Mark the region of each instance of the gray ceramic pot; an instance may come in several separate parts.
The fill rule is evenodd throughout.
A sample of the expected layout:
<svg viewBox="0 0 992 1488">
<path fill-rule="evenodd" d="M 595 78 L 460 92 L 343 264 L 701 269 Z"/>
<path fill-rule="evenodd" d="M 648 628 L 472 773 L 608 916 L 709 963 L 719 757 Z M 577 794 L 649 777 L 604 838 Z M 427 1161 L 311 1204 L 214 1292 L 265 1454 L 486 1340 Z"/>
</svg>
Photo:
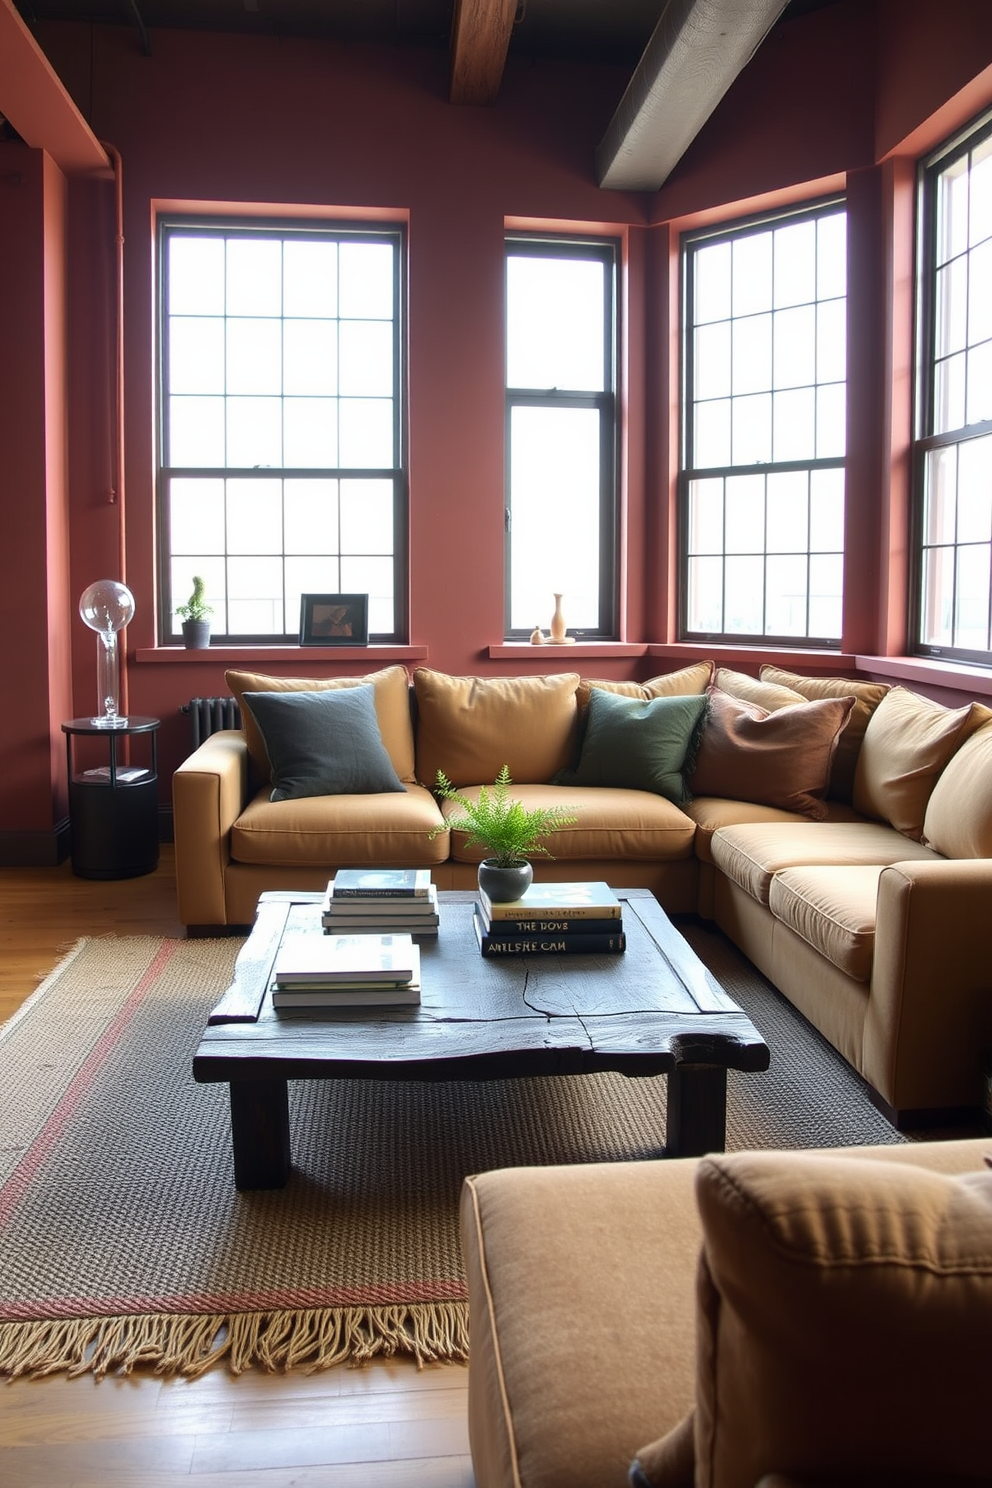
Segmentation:
<svg viewBox="0 0 992 1488">
<path fill-rule="evenodd" d="M 187 649 L 204 649 L 210 645 L 211 631 L 211 622 L 207 620 L 187 620 L 182 623 L 182 632 L 185 645 Z"/>
<path fill-rule="evenodd" d="M 512 866 L 502 866 L 491 860 L 484 860 L 479 864 L 478 875 L 479 886 L 493 902 L 512 902 L 518 900 L 525 892 L 533 880 L 533 867 L 529 861 L 523 860 Z"/>
</svg>

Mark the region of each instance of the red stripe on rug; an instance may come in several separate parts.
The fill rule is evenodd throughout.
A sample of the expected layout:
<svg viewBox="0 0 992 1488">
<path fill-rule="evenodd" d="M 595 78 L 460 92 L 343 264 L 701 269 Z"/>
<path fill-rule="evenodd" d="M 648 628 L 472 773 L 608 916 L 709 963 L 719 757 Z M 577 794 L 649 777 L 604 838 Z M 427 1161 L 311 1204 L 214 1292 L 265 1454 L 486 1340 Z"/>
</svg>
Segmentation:
<svg viewBox="0 0 992 1488">
<path fill-rule="evenodd" d="M 23 1196 L 48 1154 L 59 1139 L 87 1093 L 104 1062 L 119 1040 L 146 995 L 184 942 L 164 940 L 159 950 L 77 1072 L 51 1114 L 0 1192 L 0 1224 L 4 1224 Z"/>
<path fill-rule="evenodd" d="M 197 1293 L 149 1297 L 133 1296 L 79 1300 L 55 1299 L 49 1302 L 34 1300 L 27 1304 L 13 1303 L 3 1309 L 2 1320 L 11 1322 L 24 1320 L 111 1317 L 155 1314 L 184 1316 L 318 1310 L 467 1301 L 467 1288 L 459 1281 L 438 1280 L 424 1283 L 372 1284 L 360 1287 L 328 1288 L 318 1291 L 287 1289 L 261 1293 L 207 1294 Z"/>
</svg>

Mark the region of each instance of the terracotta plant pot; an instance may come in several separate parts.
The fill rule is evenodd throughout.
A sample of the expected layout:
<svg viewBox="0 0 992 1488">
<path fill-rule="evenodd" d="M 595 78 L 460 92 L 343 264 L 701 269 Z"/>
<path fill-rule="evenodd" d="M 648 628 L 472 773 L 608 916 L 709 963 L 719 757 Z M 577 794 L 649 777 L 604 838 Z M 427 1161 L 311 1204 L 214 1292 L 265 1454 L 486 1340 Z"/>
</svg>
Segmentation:
<svg viewBox="0 0 992 1488">
<path fill-rule="evenodd" d="M 478 875 L 479 886 L 493 902 L 512 902 L 521 898 L 533 880 L 533 867 L 529 861 L 522 860 L 515 864 L 504 866 L 497 863 L 493 860 L 484 860 L 479 864 Z"/>
</svg>

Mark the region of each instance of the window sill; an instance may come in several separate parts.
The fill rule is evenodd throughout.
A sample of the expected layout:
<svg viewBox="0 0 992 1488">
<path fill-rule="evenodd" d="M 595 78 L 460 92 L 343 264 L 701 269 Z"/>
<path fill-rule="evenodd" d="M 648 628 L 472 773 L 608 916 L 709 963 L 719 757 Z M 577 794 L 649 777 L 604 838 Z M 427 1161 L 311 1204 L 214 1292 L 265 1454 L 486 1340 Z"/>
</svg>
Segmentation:
<svg viewBox="0 0 992 1488">
<path fill-rule="evenodd" d="M 850 653 L 834 650 L 764 647 L 751 643 L 738 646 L 723 644 L 681 642 L 677 643 L 652 643 L 645 647 L 648 655 L 673 661 L 686 662 L 710 659 L 729 668 L 742 665 L 756 666 L 764 664 L 777 666 L 787 670 L 831 674 L 853 671 L 860 665 L 861 659 Z"/>
<path fill-rule="evenodd" d="M 992 670 L 947 660 L 935 660 L 919 657 L 888 657 L 860 655 L 853 659 L 859 670 L 880 677 L 891 678 L 898 681 L 949 688 L 968 693 L 992 696 Z"/>
<path fill-rule="evenodd" d="M 425 645 L 337 646 L 330 647 L 272 646 L 252 645 L 246 646 L 212 645 L 202 650 L 188 649 L 180 644 L 137 649 L 133 659 L 140 664 L 231 664 L 287 662 L 306 664 L 330 661 L 359 661 L 368 663 L 427 660 L 429 648 Z"/>
<path fill-rule="evenodd" d="M 538 660 L 550 657 L 563 660 L 579 657 L 586 659 L 636 658 L 645 655 L 649 648 L 645 643 L 626 643 L 606 641 L 579 641 L 572 644 L 559 644 L 547 643 L 536 645 L 526 642 L 506 642 L 488 647 L 486 653 L 491 659 Z"/>
</svg>

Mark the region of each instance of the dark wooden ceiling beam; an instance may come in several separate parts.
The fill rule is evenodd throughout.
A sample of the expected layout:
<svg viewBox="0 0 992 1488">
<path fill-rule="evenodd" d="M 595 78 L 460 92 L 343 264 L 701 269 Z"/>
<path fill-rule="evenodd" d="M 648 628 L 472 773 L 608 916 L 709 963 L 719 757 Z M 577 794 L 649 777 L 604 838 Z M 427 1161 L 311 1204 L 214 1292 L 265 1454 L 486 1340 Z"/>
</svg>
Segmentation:
<svg viewBox="0 0 992 1488">
<path fill-rule="evenodd" d="M 456 0 L 452 25 L 450 100 L 451 104 L 490 105 L 496 101 L 499 90 L 519 0 Z"/>
</svg>

